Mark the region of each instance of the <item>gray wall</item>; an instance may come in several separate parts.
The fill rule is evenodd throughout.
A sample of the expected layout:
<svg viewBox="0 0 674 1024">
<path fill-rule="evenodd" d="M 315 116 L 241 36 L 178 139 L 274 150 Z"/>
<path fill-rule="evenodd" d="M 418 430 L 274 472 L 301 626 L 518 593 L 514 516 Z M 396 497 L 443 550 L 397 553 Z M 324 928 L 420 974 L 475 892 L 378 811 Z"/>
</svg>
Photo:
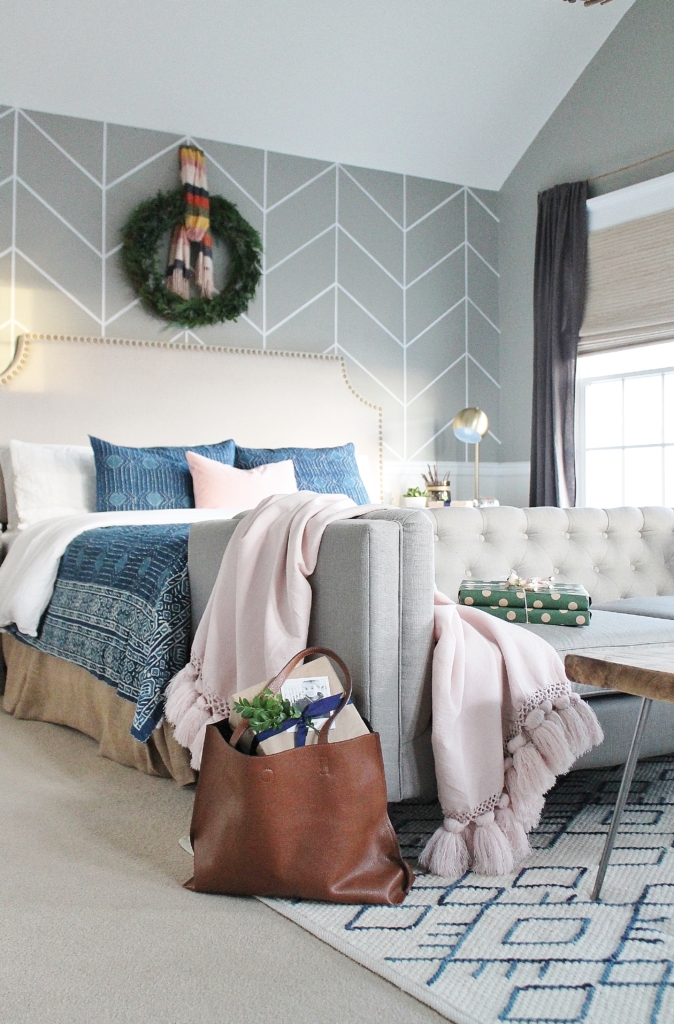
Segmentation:
<svg viewBox="0 0 674 1024">
<path fill-rule="evenodd" d="M 532 295 L 537 193 L 558 183 L 592 177 L 674 148 L 674 0 L 637 0 L 536 138 L 503 187 L 498 199 L 501 220 L 499 244 L 501 276 L 500 301 L 501 351 L 500 368 L 502 461 L 517 461 L 529 457 L 533 334 Z M 592 184 L 593 194 L 612 190 L 674 170 L 674 155 L 621 174 L 608 176 Z"/>
<path fill-rule="evenodd" d="M 197 139 L 208 155 L 209 189 L 233 201 L 264 238 L 266 271 L 254 303 L 239 321 L 193 332 L 189 338 L 198 343 L 304 351 L 339 351 L 346 357 L 350 381 L 364 397 L 383 406 L 387 459 L 465 458 L 447 426 L 456 412 L 467 404 L 478 404 L 489 413 L 494 436 L 484 440 L 482 458 L 497 459 L 499 371 L 496 195 L 451 184 L 333 164 Z M 18 332 L 29 331 L 153 339 L 172 338 L 177 332 L 144 312 L 121 274 L 119 259 L 120 228 L 135 205 L 158 190 L 178 187 L 177 135 L 0 107 L 0 346 L 3 366 Z"/>
<path fill-rule="evenodd" d="M 240 321 L 198 331 L 190 340 L 203 343 L 314 351 L 337 351 L 344 354 L 354 387 L 384 408 L 385 457 L 417 468 L 421 460 L 453 461 L 467 456 L 447 429 L 456 410 L 470 403 L 487 409 L 493 433 L 481 446 L 482 460 L 521 463 L 529 456 L 532 344 L 532 287 L 537 192 L 562 181 L 595 176 L 674 147 L 674 3 L 670 0 L 637 0 L 532 144 L 498 195 L 443 183 L 199 140 L 208 153 L 210 189 L 234 201 L 265 238 L 265 275 L 255 302 Z M 16 334 L 23 330 L 145 338 L 170 338 L 176 333 L 142 311 L 121 274 L 118 261 L 119 229 L 136 203 L 160 189 L 176 188 L 178 136 L 0 107 L 0 362 L 5 363 Z M 607 191 L 674 169 L 674 156 L 593 183 L 594 192 Z"/>
</svg>

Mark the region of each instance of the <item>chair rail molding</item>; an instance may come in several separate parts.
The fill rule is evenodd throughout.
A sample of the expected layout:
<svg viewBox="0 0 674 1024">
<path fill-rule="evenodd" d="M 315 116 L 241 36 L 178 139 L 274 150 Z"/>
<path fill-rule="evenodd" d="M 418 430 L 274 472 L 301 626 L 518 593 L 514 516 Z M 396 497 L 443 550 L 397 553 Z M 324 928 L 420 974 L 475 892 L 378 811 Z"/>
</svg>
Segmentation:
<svg viewBox="0 0 674 1024">
<path fill-rule="evenodd" d="M 501 505 L 528 506 L 530 462 L 487 462 L 480 462 L 481 497 L 496 497 Z M 383 465 L 384 501 L 398 503 L 408 487 L 423 486 L 421 475 L 427 471 L 428 461 L 394 461 L 385 459 Z M 460 462 L 438 461 L 437 466 L 440 474 L 449 473 L 452 495 L 455 500 L 465 500 L 473 497 L 474 479 L 474 465 L 472 460 Z"/>
</svg>

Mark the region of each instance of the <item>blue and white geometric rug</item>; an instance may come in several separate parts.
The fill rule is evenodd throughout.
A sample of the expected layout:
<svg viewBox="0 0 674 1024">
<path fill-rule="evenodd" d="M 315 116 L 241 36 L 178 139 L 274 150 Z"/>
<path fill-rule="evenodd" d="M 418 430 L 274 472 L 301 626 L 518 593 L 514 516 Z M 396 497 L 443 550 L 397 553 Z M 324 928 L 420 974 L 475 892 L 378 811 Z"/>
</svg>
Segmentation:
<svg viewBox="0 0 674 1024">
<path fill-rule="evenodd" d="M 470 873 L 451 884 L 429 874 L 419 874 L 411 893 L 400 907 L 361 907 L 264 899 L 267 905 L 459 1024 L 673 1024 L 674 1013 L 674 757 L 639 763 L 600 901 L 592 904 L 589 897 L 617 793 L 622 768 L 575 772 L 560 781 L 548 798 L 542 822 L 531 838 L 535 853 L 525 868 L 498 880 Z M 405 854 L 412 862 L 441 818 L 437 805 L 398 805 L 391 814 Z"/>
</svg>

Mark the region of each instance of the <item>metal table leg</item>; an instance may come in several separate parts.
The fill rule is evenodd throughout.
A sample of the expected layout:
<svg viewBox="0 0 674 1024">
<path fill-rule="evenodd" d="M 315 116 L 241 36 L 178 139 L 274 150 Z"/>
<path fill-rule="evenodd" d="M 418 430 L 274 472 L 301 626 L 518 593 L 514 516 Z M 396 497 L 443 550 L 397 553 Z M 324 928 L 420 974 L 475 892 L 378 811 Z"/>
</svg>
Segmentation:
<svg viewBox="0 0 674 1024">
<path fill-rule="evenodd" d="M 652 703 L 652 699 L 644 697 L 636 724 L 615 807 L 613 816 L 605 844 L 591 897 L 594 902 L 599 898 L 611 853 L 613 848 L 625 805 L 629 794 L 644 731 Z"/>
</svg>

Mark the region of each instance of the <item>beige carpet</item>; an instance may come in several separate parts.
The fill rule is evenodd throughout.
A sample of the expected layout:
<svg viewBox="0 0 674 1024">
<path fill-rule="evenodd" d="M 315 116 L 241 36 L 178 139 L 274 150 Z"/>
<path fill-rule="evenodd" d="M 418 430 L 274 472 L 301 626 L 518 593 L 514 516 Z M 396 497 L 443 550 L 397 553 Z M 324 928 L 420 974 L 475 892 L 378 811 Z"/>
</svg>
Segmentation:
<svg viewBox="0 0 674 1024">
<path fill-rule="evenodd" d="M 445 1019 L 256 901 L 198 895 L 180 888 L 192 865 L 176 840 L 188 831 L 193 793 L 168 780 L 152 778 L 99 757 L 93 740 L 56 725 L 16 720 L 0 711 L 0 1018 L 4 1024 L 240 1024 L 359 1024 L 421 1024 Z"/>
</svg>

